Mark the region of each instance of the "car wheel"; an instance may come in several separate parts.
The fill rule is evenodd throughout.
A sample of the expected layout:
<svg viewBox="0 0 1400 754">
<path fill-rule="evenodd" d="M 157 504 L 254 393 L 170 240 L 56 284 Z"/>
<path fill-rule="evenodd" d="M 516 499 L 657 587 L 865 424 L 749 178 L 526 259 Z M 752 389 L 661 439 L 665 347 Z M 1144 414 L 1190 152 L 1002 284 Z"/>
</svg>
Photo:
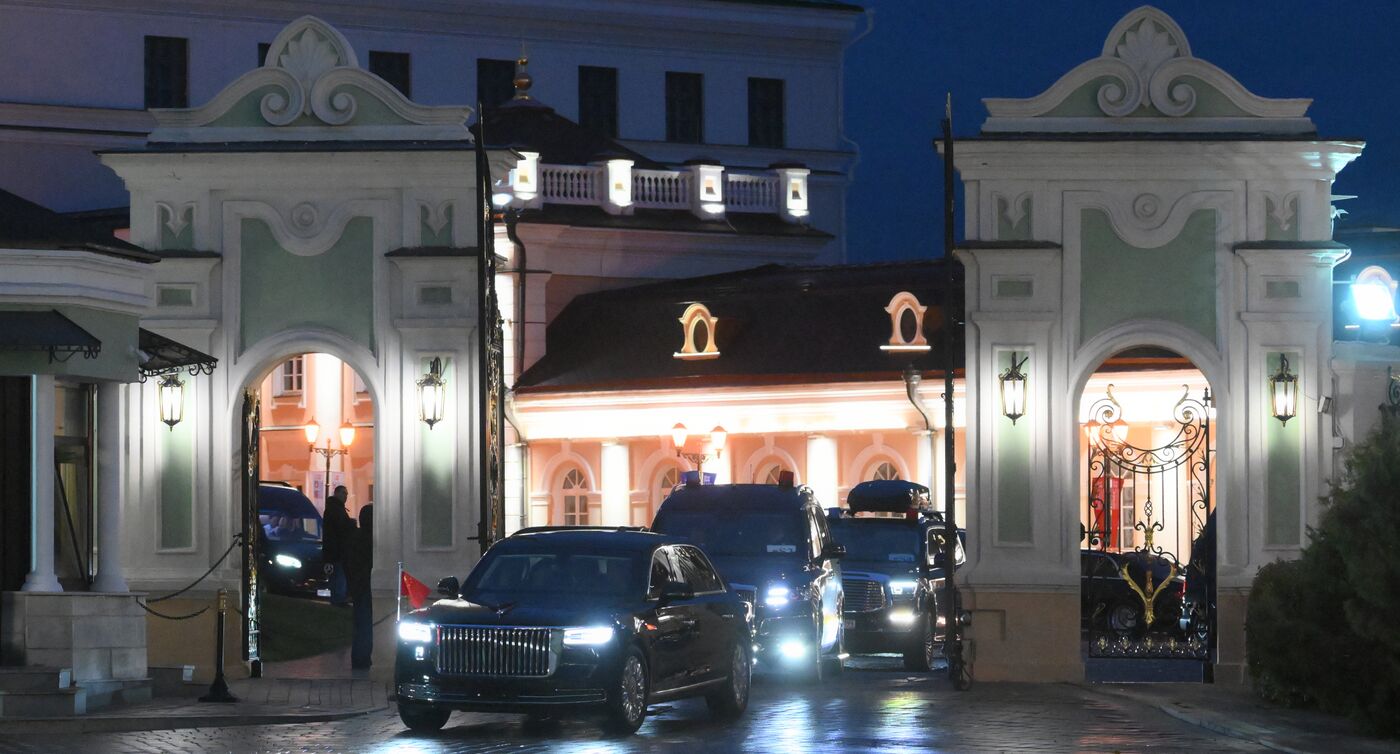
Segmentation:
<svg viewBox="0 0 1400 754">
<path fill-rule="evenodd" d="M 903 655 L 903 665 L 906 670 L 917 672 L 926 672 L 931 669 L 937 654 L 937 643 L 935 639 L 933 616 L 925 613 L 921 622 L 921 628 L 912 638 L 910 645 L 905 648 Z"/>
<path fill-rule="evenodd" d="M 844 661 L 841 657 L 845 654 L 844 645 L 844 622 L 838 625 L 838 635 L 834 655 L 826 659 L 827 667 L 826 669 L 832 677 L 840 674 L 844 671 Z M 842 615 L 839 605 L 837 615 Z"/>
<path fill-rule="evenodd" d="M 1109 629 L 1119 636 L 1129 636 L 1138 632 L 1142 622 L 1141 609 L 1128 602 L 1119 602 L 1112 605 L 1108 610 L 1106 618 Z"/>
<path fill-rule="evenodd" d="M 734 719 L 742 715 L 747 706 L 751 683 L 752 663 L 745 642 L 741 640 L 735 643 L 731 658 L 728 681 L 720 691 L 714 692 L 706 696 L 706 702 L 713 715 L 721 719 Z"/>
<path fill-rule="evenodd" d="M 624 657 L 617 681 L 608 700 L 608 714 L 604 726 L 610 733 L 629 734 L 635 732 L 641 726 L 646 714 L 649 681 L 647 667 L 640 651 L 635 647 L 630 647 Z"/>
<path fill-rule="evenodd" d="M 450 716 L 451 710 L 421 703 L 399 702 L 398 707 L 398 713 L 405 726 L 411 730 L 418 732 L 434 732 L 443 728 Z"/>
</svg>

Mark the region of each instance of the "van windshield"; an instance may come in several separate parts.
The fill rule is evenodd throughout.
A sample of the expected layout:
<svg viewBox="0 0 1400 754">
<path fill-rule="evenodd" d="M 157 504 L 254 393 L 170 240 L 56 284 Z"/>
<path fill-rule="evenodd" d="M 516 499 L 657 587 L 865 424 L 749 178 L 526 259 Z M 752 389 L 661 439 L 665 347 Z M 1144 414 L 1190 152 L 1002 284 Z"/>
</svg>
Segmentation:
<svg viewBox="0 0 1400 754">
<path fill-rule="evenodd" d="M 767 512 L 739 512 L 731 510 L 709 511 L 664 511 L 655 521 L 654 530 L 669 535 L 685 538 L 712 556 L 736 555 L 755 556 L 774 554 L 794 555 L 808 551 L 806 528 L 802 515 L 795 511 Z"/>
<path fill-rule="evenodd" d="M 833 535 L 837 542 L 845 546 L 848 560 L 853 560 L 884 563 L 900 563 L 917 564 L 922 536 L 920 527 L 902 522 L 890 522 L 872 519 L 843 519 L 834 519 L 830 523 Z"/>
</svg>

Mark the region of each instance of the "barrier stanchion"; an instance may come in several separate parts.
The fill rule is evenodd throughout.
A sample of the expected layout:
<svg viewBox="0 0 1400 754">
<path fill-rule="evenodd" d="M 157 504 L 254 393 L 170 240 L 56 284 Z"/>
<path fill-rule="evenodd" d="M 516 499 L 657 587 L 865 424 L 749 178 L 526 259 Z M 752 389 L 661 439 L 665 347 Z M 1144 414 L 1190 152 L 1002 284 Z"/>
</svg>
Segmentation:
<svg viewBox="0 0 1400 754">
<path fill-rule="evenodd" d="M 229 703 L 238 701 L 230 692 L 225 677 L 224 647 L 225 641 L 225 620 L 227 608 L 227 590 L 222 588 L 218 592 L 218 605 L 216 621 L 216 651 L 215 664 L 216 674 L 207 694 L 199 698 L 199 702 L 222 703 Z"/>
</svg>

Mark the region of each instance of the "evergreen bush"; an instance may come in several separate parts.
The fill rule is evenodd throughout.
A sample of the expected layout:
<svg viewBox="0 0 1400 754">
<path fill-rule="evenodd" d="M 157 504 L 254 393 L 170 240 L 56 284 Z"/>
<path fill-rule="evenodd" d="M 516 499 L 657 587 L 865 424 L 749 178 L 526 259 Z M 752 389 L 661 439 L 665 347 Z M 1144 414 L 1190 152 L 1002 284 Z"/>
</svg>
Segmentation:
<svg viewBox="0 0 1400 754">
<path fill-rule="evenodd" d="M 1315 705 L 1325 710 L 1351 715 L 1378 732 L 1400 735 L 1400 419 L 1386 413 L 1374 432 L 1349 450 L 1341 479 L 1332 488 L 1317 528 L 1309 531 L 1309 542 L 1298 561 L 1273 563 L 1261 569 L 1254 582 L 1247 613 L 1247 659 L 1256 690 L 1267 699 L 1290 705 Z"/>
</svg>

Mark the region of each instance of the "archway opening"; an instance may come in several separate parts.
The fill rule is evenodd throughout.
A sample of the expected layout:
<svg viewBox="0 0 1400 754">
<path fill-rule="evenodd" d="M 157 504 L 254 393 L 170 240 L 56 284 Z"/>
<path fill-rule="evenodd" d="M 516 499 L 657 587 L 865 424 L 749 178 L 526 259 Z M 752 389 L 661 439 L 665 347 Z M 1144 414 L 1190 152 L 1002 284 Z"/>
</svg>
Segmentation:
<svg viewBox="0 0 1400 754">
<path fill-rule="evenodd" d="M 1078 408 L 1081 629 L 1088 679 L 1108 681 L 1158 680 L 1209 681 L 1214 648 L 1215 580 L 1214 402 L 1207 378 L 1190 360 L 1168 349 L 1141 347 L 1121 351 L 1106 359 L 1087 381 Z"/>
<path fill-rule="evenodd" d="M 355 616 L 354 596 L 368 591 L 368 574 L 374 559 L 373 519 L 376 490 L 376 407 L 367 381 L 348 364 L 330 353 L 292 353 L 248 384 L 259 396 L 258 461 L 259 584 L 262 596 L 259 613 L 259 651 L 271 674 L 315 677 L 338 674 L 350 668 Z"/>
</svg>

